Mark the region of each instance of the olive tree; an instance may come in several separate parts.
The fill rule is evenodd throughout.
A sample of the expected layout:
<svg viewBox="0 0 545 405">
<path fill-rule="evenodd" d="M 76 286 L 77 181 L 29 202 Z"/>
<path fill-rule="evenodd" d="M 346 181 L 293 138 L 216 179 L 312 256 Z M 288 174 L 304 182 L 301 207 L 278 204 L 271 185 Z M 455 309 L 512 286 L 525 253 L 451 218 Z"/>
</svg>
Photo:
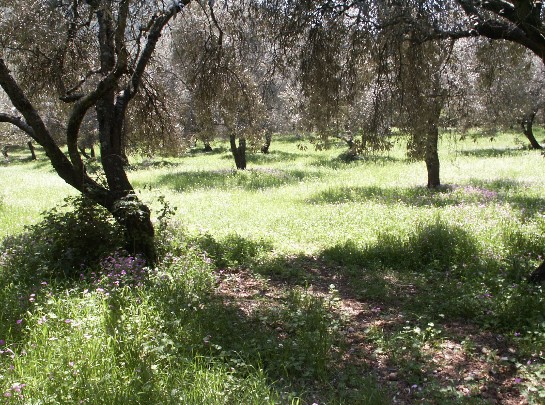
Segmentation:
<svg viewBox="0 0 545 405">
<path fill-rule="evenodd" d="M 154 232 L 148 207 L 137 197 L 125 171 L 124 142 L 127 113 L 142 84 L 164 29 L 189 1 L 157 2 L 134 0 L 67 0 L 30 3 L 18 0 L 4 2 L 0 34 L 0 84 L 17 113 L 6 112 L 0 113 L 0 121 L 12 124 L 24 131 L 36 142 L 42 146 L 54 169 L 61 178 L 84 195 L 109 210 L 119 223 L 124 224 L 129 251 L 145 254 L 150 260 L 154 259 L 153 238 Z M 106 182 L 101 182 L 88 174 L 78 147 L 83 120 L 93 107 L 96 111 L 96 123 L 100 142 L 101 164 Z M 68 151 L 68 156 L 64 154 L 52 130 L 44 118 L 43 101 L 51 99 L 52 95 L 66 104 L 68 111 L 63 139 Z"/>
<path fill-rule="evenodd" d="M 196 3 L 192 4 L 192 13 L 184 15 L 174 32 L 173 58 L 188 93 L 188 102 L 191 106 L 188 123 L 199 138 L 208 143 L 217 133 L 228 137 L 237 169 L 245 169 L 247 142 L 256 143 L 264 129 L 265 115 L 265 100 L 268 95 L 267 54 L 256 26 L 260 22 L 252 18 L 252 5 L 233 2 L 227 7 L 214 7 L 213 1 L 206 4 Z"/>
<path fill-rule="evenodd" d="M 509 128 L 518 127 L 527 139 L 532 149 L 543 149 L 534 136 L 533 127 L 539 112 L 545 104 L 545 67 L 542 62 L 526 49 L 507 42 L 491 42 L 487 40 L 477 42 L 474 47 L 474 71 L 477 79 L 474 84 L 475 101 L 480 108 L 474 110 L 473 118 L 480 126 L 494 131 L 500 128 Z"/>
</svg>

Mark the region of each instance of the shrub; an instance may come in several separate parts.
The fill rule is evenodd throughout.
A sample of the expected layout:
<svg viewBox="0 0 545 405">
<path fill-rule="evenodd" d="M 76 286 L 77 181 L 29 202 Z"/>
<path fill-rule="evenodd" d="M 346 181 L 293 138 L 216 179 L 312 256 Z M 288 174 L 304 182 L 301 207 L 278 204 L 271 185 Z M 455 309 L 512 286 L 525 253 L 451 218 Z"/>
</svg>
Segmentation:
<svg viewBox="0 0 545 405">
<path fill-rule="evenodd" d="M 123 231 L 107 211 L 88 200 L 82 197 L 68 197 L 63 205 L 45 213 L 42 221 L 26 228 L 22 234 L 6 238 L 2 245 L 4 266 L 21 277 L 48 276 L 56 276 L 61 275 L 71 277 L 80 274 L 81 270 L 89 267 L 98 265 L 103 257 L 112 252 L 120 249 L 123 245 Z"/>
<path fill-rule="evenodd" d="M 196 247 L 204 252 L 212 261 L 217 268 L 244 266 L 250 265 L 261 256 L 271 251 L 273 247 L 271 242 L 263 239 L 253 240 L 245 238 L 235 233 L 229 234 L 220 240 L 216 239 L 212 235 L 205 233 L 195 237 L 193 242 Z"/>
</svg>

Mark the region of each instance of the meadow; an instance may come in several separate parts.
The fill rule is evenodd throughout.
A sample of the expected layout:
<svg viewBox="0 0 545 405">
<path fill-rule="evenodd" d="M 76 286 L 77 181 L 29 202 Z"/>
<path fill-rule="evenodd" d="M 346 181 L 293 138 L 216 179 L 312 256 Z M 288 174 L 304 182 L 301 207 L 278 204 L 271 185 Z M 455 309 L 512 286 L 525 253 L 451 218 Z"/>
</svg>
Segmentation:
<svg viewBox="0 0 545 405">
<path fill-rule="evenodd" d="M 92 245 L 77 243 L 94 234 L 98 244 L 108 233 L 115 239 L 116 227 L 100 212 L 102 228 L 70 212 L 63 199 L 77 194 L 53 173 L 44 155 L 38 150 L 39 161 L 30 161 L 24 149 L 12 151 L 10 162 L 0 163 L 0 238 L 5 239 L 0 265 L 0 396 L 7 403 L 38 404 L 70 403 L 109 404 L 366 404 L 419 403 L 438 404 L 545 403 L 545 299 L 543 286 L 528 284 L 526 278 L 545 257 L 545 188 L 542 153 L 527 149 L 514 134 L 461 139 L 456 134 L 444 133 L 440 147 L 442 188 L 427 190 L 425 164 L 406 160 L 404 139 L 397 139 L 391 152 L 347 160 L 342 142 L 319 152 L 306 140 L 288 136 L 273 138 L 270 154 L 250 153 L 248 170 L 236 172 L 227 144 L 218 142 L 210 154 L 195 149 L 177 158 L 132 156 L 129 176 L 138 193 L 154 210 L 161 261 L 152 269 L 140 260 L 112 251 L 92 262 L 77 262 Z M 43 212 L 61 204 L 55 213 Z"/>
</svg>

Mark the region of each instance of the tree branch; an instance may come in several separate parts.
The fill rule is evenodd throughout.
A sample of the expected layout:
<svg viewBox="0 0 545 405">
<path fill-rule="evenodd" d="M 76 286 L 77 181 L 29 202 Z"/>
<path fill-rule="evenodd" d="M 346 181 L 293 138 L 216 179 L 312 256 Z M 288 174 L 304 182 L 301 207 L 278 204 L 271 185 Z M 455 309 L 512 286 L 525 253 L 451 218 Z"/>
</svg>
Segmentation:
<svg viewBox="0 0 545 405">
<path fill-rule="evenodd" d="M 0 85 L 4 90 L 13 105 L 24 117 L 24 121 L 17 117 L 2 114 L 1 117 L 5 122 L 9 122 L 25 131 L 30 136 L 39 144 L 43 147 L 55 170 L 67 183 L 82 192 L 92 194 L 96 201 L 102 201 L 106 204 L 107 198 L 106 190 L 83 172 L 76 171 L 74 166 L 57 145 L 51 136 L 39 114 L 25 95 L 20 87 L 12 76 L 3 59 L 0 58 Z"/>
<path fill-rule="evenodd" d="M 17 127 L 26 133 L 32 138 L 35 139 L 35 136 L 34 131 L 30 125 L 29 125 L 20 117 L 4 113 L 0 113 L 0 122 L 3 122 L 10 123 Z"/>
<path fill-rule="evenodd" d="M 135 95 L 141 82 L 143 74 L 151 59 L 152 55 L 155 50 L 158 41 L 166 24 L 182 10 L 185 6 L 189 4 L 191 0 L 182 0 L 180 1 L 174 1 L 172 5 L 161 15 L 154 18 L 150 27 L 146 44 L 140 56 L 136 62 L 136 65 L 128 85 L 123 92 L 123 104 L 127 105 L 127 104 Z"/>
</svg>

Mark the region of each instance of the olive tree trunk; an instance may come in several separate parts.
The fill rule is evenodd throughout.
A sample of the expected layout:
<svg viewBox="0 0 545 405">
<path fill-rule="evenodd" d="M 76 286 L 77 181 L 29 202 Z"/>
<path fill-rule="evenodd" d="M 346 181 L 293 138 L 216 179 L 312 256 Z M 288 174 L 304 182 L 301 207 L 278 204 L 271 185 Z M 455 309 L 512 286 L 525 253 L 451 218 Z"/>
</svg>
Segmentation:
<svg viewBox="0 0 545 405">
<path fill-rule="evenodd" d="M 536 116 L 536 112 L 532 112 L 526 116 L 521 122 L 523 133 L 526 137 L 530 143 L 530 148 L 538 150 L 544 149 L 543 148 L 536 139 L 533 132 L 533 124 Z"/>
<path fill-rule="evenodd" d="M 438 149 L 439 131 L 437 125 L 431 125 L 428 130 L 428 133 L 426 134 L 425 155 L 425 160 L 427 171 L 427 188 L 436 188 L 440 186 L 440 163 L 438 153 Z"/>
<path fill-rule="evenodd" d="M 202 142 L 204 143 L 203 151 L 206 152 L 213 152 L 213 148 L 211 146 L 210 142 L 206 140 Z"/>
<path fill-rule="evenodd" d="M 36 160 L 37 158 L 35 153 L 35 149 L 31 141 L 29 141 L 28 140 L 27 145 L 31 154 L 31 160 Z"/>
<path fill-rule="evenodd" d="M 246 158 L 246 142 L 245 138 L 240 138 L 238 147 L 236 144 L 236 135 L 230 135 L 230 143 L 231 151 L 233 155 L 235 162 L 236 168 L 239 170 L 245 170 L 247 165 Z"/>
<path fill-rule="evenodd" d="M 268 130 L 265 134 L 265 138 L 264 136 L 265 141 L 262 147 L 261 148 L 261 152 L 268 155 L 272 139 L 272 133 L 269 131 Z"/>
<path fill-rule="evenodd" d="M 440 117 L 443 105 L 443 101 L 442 97 L 433 97 L 428 100 L 429 103 L 428 118 L 426 129 L 424 148 L 424 158 L 427 170 L 427 187 L 431 189 L 439 187 L 441 185 L 440 180 L 440 164 L 438 152 L 439 134 L 439 127 Z"/>
</svg>

